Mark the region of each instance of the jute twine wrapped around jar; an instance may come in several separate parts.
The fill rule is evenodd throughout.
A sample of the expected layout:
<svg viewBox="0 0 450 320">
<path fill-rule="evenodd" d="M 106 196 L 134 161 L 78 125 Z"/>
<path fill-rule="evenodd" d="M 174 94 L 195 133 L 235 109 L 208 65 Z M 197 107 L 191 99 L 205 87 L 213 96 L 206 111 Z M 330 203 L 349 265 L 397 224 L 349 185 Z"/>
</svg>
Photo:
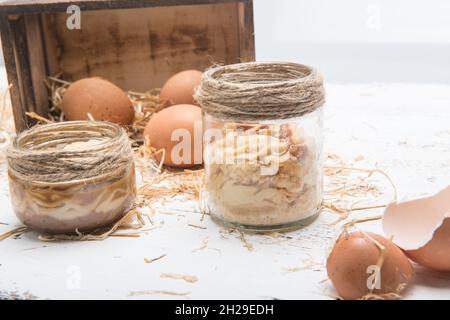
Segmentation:
<svg viewBox="0 0 450 320">
<path fill-rule="evenodd" d="M 264 120 L 283 119 L 299 117 L 312 112 L 323 105 L 325 101 L 325 95 L 322 77 L 315 69 L 302 64 L 277 62 L 273 63 L 263 62 L 265 63 L 251 62 L 217 67 L 207 70 L 202 77 L 201 85 L 197 89 L 195 95 L 196 99 L 202 107 L 203 111 L 218 118 L 250 121 L 255 120 Z"/>
<path fill-rule="evenodd" d="M 128 137 L 124 130 L 119 126 L 111 123 L 96 121 L 71 121 L 42 125 L 25 131 L 19 134 L 7 151 L 7 157 L 10 172 L 16 177 L 31 182 L 63 182 L 86 179 L 106 175 L 110 178 L 126 169 L 132 160 L 133 155 Z"/>
</svg>

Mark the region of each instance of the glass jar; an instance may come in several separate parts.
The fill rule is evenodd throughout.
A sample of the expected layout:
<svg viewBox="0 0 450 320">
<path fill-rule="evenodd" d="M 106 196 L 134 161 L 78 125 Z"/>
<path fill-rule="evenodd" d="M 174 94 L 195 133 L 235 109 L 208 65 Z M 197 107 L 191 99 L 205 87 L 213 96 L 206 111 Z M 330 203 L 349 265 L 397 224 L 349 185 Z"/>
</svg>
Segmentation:
<svg viewBox="0 0 450 320">
<path fill-rule="evenodd" d="M 321 77 L 311 68 L 303 65 L 283 63 L 247 63 L 211 69 L 205 73 L 201 85 L 196 94 L 203 110 L 205 184 L 203 201 L 213 220 L 225 226 L 257 231 L 289 230 L 310 224 L 318 215 L 322 206 L 323 180 L 322 148 L 323 142 L 323 111 L 324 95 Z M 296 92 L 286 98 L 285 86 L 288 91 L 304 89 L 301 95 Z M 216 84 L 220 87 L 220 95 L 217 95 Z M 229 95 L 225 97 L 228 89 Z"/>
<path fill-rule="evenodd" d="M 117 125 L 105 122 L 85 121 L 73 121 L 40 126 L 26 131 L 18 135 L 8 153 L 10 196 L 14 211 L 21 222 L 33 229 L 47 233 L 71 234 L 81 232 L 88 232 L 108 225 L 123 217 L 132 206 L 136 195 L 135 171 L 132 150 L 126 133 Z"/>
</svg>

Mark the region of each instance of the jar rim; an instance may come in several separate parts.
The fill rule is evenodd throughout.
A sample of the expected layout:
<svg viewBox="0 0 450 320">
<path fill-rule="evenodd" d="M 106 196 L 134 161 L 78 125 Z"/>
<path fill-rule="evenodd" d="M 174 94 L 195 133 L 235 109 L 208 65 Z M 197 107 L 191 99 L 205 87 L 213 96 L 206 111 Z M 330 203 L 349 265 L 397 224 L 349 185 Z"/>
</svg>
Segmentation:
<svg viewBox="0 0 450 320">
<path fill-rule="evenodd" d="M 254 83 L 252 85 L 264 87 L 269 83 L 286 84 L 293 82 L 302 81 L 306 80 L 309 77 L 313 76 L 315 69 L 308 65 L 290 62 L 266 61 L 264 62 L 249 62 L 213 67 L 205 72 L 204 77 L 209 77 L 214 80 L 231 85 L 238 85 L 243 83 L 242 81 L 235 78 L 228 77 L 224 80 L 223 76 L 224 74 L 229 75 L 234 74 L 238 75 L 242 71 L 243 67 L 250 77 L 246 80 Z M 281 78 L 274 77 L 265 79 L 261 76 L 268 75 L 268 71 L 273 72 Z M 258 76 L 262 78 L 257 79 Z"/>
<path fill-rule="evenodd" d="M 109 175 L 127 167 L 133 158 L 130 144 L 127 134 L 119 125 L 102 121 L 69 121 L 42 125 L 27 130 L 19 134 L 8 149 L 7 154 L 9 169 L 13 176 L 25 181 L 36 183 L 52 184 L 57 183 L 86 182 L 90 179 L 100 179 L 104 176 Z M 92 140 L 97 140 L 91 144 L 87 143 L 81 148 L 70 149 L 58 148 L 58 146 L 81 142 L 88 142 Z"/>
<path fill-rule="evenodd" d="M 223 119 L 256 120 L 285 119 L 300 116 L 309 113 L 322 106 L 325 101 L 325 93 L 322 76 L 313 68 L 307 65 L 289 62 L 250 62 L 214 67 L 204 72 L 200 85 L 195 91 L 195 98 L 205 112 Z"/>
<path fill-rule="evenodd" d="M 31 142 L 33 135 L 40 133 L 64 132 L 70 130 L 76 130 L 84 128 L 84 133 L 91 133 L 95 131 L 94 129 L 107 129 L 102 132 L 103 137 L 113 139 L 112 141 L 118 140 L 122 134 L 122 130 L 120 126 L 116 124 L 104 121 L 86 121 L 80 120 L 78 121 L 68 121 L 51 123 L 31 128 L 20 133 L 14 138 L 12 143 L 14 147 L 29 151 L 33 154 L 34 148 L 27 148 L 24 144 Z M 94 136 L 85 136 L 77 138 L 81 141 Z M 104 135 L 108 133 L 108 129 L 111 135 Z M 21 140 L 28 138 L 30 138 L 24 141 Z M 47 138 L 55 138 L 50 136 Z M 37 149 L 39 150 L 46 150 L 44 149 Z M 64 141 L 60 142 L 64 144 Z"/>
</svg>

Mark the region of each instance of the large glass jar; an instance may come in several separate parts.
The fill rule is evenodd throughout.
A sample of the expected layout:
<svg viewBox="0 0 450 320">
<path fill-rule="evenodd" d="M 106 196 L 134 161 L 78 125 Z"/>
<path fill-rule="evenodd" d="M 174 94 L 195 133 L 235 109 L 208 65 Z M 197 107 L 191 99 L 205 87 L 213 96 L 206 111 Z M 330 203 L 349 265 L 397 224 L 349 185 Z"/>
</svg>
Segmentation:
<svg viewBox="0 0 450 320">
<path fill-rule="evenodd" d="M 120 126 L 105 122 L 83 121 L 73 121 L 40 126 L 26 131 L 18 135 L 8 153 L 9 168 L 8 172 L 11 201 L 16 215 L 26 226 L 39 231 L 49 233 L 69 234 L 92 231 L 110 224 L 121 218 L 132 207 L 136 194 L 135 171 L 132 152 L 127 135 Z"/>
<path fill-rule="evenodd" d="M 308 224 L 316 218 L 322 205 L 323 182 L 322 148 L 323 140 L 323 111 L 324 95 L 321 77 L 312 69 L 303 65 L 283 63 L 248 63 L 215 68 L 208 71 L 204 74 L 201 87 L 197 91 L 197 97 L 203 108 L 205 186 L 203 199 L 206 209 L 215 221 L 226 226 L 258 231 L 294 229 Z M 296 90 L 288 98 L 289 90 Z M 220 87 L 220 94 L 214 90 Z"/>
</svg>

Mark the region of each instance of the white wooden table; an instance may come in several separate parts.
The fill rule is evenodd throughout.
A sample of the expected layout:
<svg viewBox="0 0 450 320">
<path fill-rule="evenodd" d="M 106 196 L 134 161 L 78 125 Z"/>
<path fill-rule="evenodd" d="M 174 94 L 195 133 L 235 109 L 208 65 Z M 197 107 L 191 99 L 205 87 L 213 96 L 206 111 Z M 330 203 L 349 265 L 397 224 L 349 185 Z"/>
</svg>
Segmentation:
<svg viewBox="0 0 450 320">
<path fill-rule="evenodd" d="M 38 241 L 36 232 L 26 233 L 18 239 L 10 238 L 0 243 L 0 297 L 6 297 L 15 292 L 22 296 L 33 296 L 43 299 L 128 299 L 305 299 L 330 299 L 334 291 L 327 279 L 324 263 L 328 251 L 341 227 L 330 223 L 336 219 L 336 214 L 325 213 L 308 228 L 277 237 L 258 235 L 245 235 L 246 240 L 254 250 L 245 247 L 238 232 L 228 234 L 208 218 L 202 221 L 194 203 L 175 202 L 166 205 L 166 210 L 173 210 L 175 214 L 157 214 L 154 218 L 154 228 L 137 238 L 109 238 L 105 241 L 46 243 Z M 325 119 L 326 133 L 325 149 L 348 159 L 361 158 L 361 166 L 377 166 L 388 172 L 397 187 L 400 199 L 416 197 L 436 192 L 450 183 L 450 85 L 388 84 L 345 85 L 327 84 L 328 100 Z M 417 274 L 404 296 L 405 299 L 450 299 L 450 274 L 437 273 L 417 268 Z M 19 225 L 9 201 L 4 161 L 0 166 L 0 223 L 0 234 Z M 199 280 L 193 283 L 161 277 L 164 272 L 196 276 Z M 381 232 L 379 221 L 359 225 L 361 229 Z M 379 214 L 382 210 L 354 213 L 353 218 Z M 167 256 L 152 263 L 145 263 L 144 258 L 154 258 L 161 255 Z M 188 224 L 200 225 L 206 229 L 194 228 Z"/>
</svg>

